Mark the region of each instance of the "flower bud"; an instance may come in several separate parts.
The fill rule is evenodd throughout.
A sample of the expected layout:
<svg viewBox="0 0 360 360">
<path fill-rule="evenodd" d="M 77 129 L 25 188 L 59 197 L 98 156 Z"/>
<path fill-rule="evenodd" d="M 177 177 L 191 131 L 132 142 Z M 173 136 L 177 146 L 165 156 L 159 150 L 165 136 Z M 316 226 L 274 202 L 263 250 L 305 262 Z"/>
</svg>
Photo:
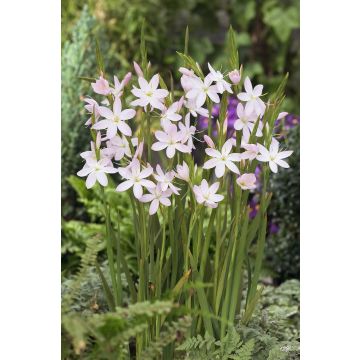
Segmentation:
<svg viewBox="0 0 360 360">
<path fill-rule="evenodd" d="M 213 141 L 208 135 L 204 135 L 204 139 L 207 145 L 211 148 L 215 148 L 215 145 Z"/>
<path fill-rule="evenodd" d="M 190 70 L 184 67 L 180 67 L 179 70 L 179 72 L 183 74 L 184 75 L 191 77 L 195 76 L 194 75 L 194 74 L 193 70 Z"/>
<path fill-rule="evenodd" d="M 234 70 L 229 73 L 229 77 L 233 84 L 236 85 L 240 82 L 241 78 L 241 76 L 240 72 L 236 69 L 237 70 Z"/>
<path fill-rule="evenodd" d="M 131 72 L 128 72 L 125 76 L 122 82 L 122 88 L 124 88 L 129 82 L 131 80 L 132 74 Z"/>
<path fill-rule="evenodd" d="M 184 102 L 184 96 L 183 96 L 179 99 L 178 103 L 177 110 L 178 113 L 180 111 L 183 106 Z"/>
<path fill-rule="evenodd" d="M 138 77 L 144 77 L 144 75 L 139 65 L 139 64 L 134 61 L 133 63 L 134 67 L 134 69 Z"/>
</svg>

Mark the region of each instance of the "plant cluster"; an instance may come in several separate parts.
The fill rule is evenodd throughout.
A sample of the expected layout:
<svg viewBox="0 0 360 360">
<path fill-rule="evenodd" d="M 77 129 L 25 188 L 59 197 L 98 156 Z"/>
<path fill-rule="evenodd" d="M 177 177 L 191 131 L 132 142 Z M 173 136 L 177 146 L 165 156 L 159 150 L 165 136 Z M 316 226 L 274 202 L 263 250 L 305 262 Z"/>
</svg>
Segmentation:
<svg viewBox="0 0 360 360">
<path fill-rule="evenodd" d="M 209 63 L 207 75 L 188 53 L 188 31 L 185 40 L 185 53 L 178 53 L 184 63 L 180 70 L 182 91 L 177 93 L 167 87 L 160 74 L 154 74 L 147 58 L 144 30 L 140 47 L 141 65 L 135 64 L 136 79 L 128 72 L 121 81 L 114 75 L 112 83 L 105 71 L 103 59 L 98 46 L 96 50 L 99 77 L 88 79 L 96 96 L 84 98 L 85 107 L 89 115 L 85 123 L 89 128 L 92 139 L 89 150 L 80 154 L 86 164 L 77 174 L 86 178 L 86 189 L 99 189 L 103 202 L 103 212 L 106 225 L 106 249 L 111 286 L 102 275 L 108 306 L 112 314 L 123 304 L 122 278 L 125 273 L 132 304 L 159 301 L 165 296 L 178 301 L 192 314 L 191 334 L 207 334 L 214 338 L 225 339 L 237 313 L 242 313 L 242 323 L 248 325 L 263 290 L 258 285 L 264 252 L 267 223 L 267 211 L 271 196 L 267 189 L 270 173 L 277 173 L 280 167 L 289 168 L 285 160 L 293 151 L 283 150 L 274 135 L 275 123 L 279 116 L 284 97 L 285 77 L 274 94 L 263 94 L 263 85 L 253 86 L 249 77 L 243 80 L 234 33 L 230 27 L 228 38 L 228 63 L 225 70 L 217 70 Z M 136 257 L 137 277 L 133 278 L 120 245 L 122 236 L 119 223 L 114 226 L 111 216 L 114 206 L 105 195 L 105 187 L 128 195 L 132 207 Z M 154 339 L 159 339 L 165 321 L 160 315 L 148 320 L 148 331 L 136 335 L 136 357 L 141 358 Z M 258 165 L 262 168 L 262 190 L 259 211 L 255 218 L 250 218 L 248 202 L 250 193 L 256 186 L 257 180 L 254 171 Z M 220 104 L 217 137 L 213 136 L 212 121 L 208 123 L 207 135 L 196 131 L 197 116 L 211 114 L 214 104 Z M 228 136 L 227 99 L 232 94 L 239 99 L 234 135 Z M 192 153 L 198 143 L 206 143 L 206 158 L 203 164 L 195 162 Z M 251 244 L 257 244 L 254 262 L 248 255 Z M 246 285 L 245 300 L 241 296 Z"/>
</svg>

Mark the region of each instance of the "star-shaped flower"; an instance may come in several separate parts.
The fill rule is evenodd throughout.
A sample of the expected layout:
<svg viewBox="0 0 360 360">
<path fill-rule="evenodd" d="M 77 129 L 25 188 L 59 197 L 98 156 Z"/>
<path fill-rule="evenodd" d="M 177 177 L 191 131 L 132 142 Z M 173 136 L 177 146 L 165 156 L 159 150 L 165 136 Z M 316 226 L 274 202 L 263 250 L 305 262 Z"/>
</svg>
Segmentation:
<svg viewBox="0 0 360 360">
<path fill-rule="evenodd" d="M 113 154 L 115 160 L 118 161 L 122 159 L 125 155 L 129 157 L 131 157 L 131 152 L 128 140 L 125 136 L 121 136 L 117 135 L 116 136 L 110 139 L 107 143 L 108 148 Z"/>
<path fill-rule="evenodd" d="M 158 141 L 152 145 L 151 149 L 155 151 L 160 151 L 166 148 L 166 154 L 168 158 L 173 158 L 176 150 L 186 153 L 190 153 L 191 149 L 186 145 L 181 143 L 183 137 L 183 133 L 177 130 L 177 126 L 174 124 L 164 124 L 164 131 L 159 130 L 155 132 L 155 136 Z"/>
<path fill-rule="evenodd" d="M 154 173 L 154 177 L 158 182 L 160 186 L 162 191 L 166 191 L 169 187 L 174 194 L 179 195 L 179 192 L 177 192 L 181 189 L 172 184 L 172 180 L 173 181 L 175 177 L 175 173 L 174 171 L 170 171 L 165 173 L 164 172 L 161 168 L 162 167 L 158 164 L 156 167 L 156 172 L 158 173 Z"/>
<path fill-rule="evenodd" d="M 270 146 L 269 150 L 262 145 L 258 143 L 259 152 L 261 153 L 257 156 L 257 160 L 264 162 L 268 162 L 270 168 L 272 172 L 277 173 L 278 171 L 278 166 L 285 168 L 289 168 L 289 164 L 282 159 L 289 157 L 294 151 L 279 151 L 279 143 L 274 137 Z"/>
<path fill-rule="evenodd" d="M 208 74 L 205 78 L 203 82 L 200 78 L 196 76 L 192 78 L 189 78 L 189 84 L 191 85 L 191 89 L 186 93 L 186 98 L 191 99 L 195 99 L 196 108 L 200 108 L 205 103 L 207 96 L 215 103 L 219 103 L 220 99 L 218 93 L 218 89 L 216 85 L 212 85 L 213 82 L 211 74 Z"/>
<path fill-rule="evenodd" d="M 93 125 L 93 129 L 98 130 L 107 129 L 107 137 L 110 139 L 116 135 L 118 130 L 123 134 L 127 136 L 131 136 L 132 134 L 131 128 L 129 126 L 125 121 L 130 119 L 134 117 L 136 113 L 134 109 L 128 109 L 122 110 L 121 99 L 116 97 L 113 106 L 113 111 L 106 107 L 102 106 L 99 107 L 99 114 L 106 119 L 99 121 Z"/>
<path fill-rule="evenodd" d="M 218 179 L 223 176 L 225 172 L 225 165 L 228 169 L 237 174 L 240 174 L 239 170 L 233 162 L 237 162 L 241 160 L 241 153 L 230 153 L 232 149 L 233 143 L 233 139 L 228 139 L 223 146 L 221 152 L 213 148 L 208 148 L 205 150 L 206 154 L 213 158 L 205 162 L 203 168 L 208 169 L 215 167 L 215 174 Z"/>
<path fill-rule="evenodd" d="M 220 184 L 221 183 L 217 182 L 209 186 L 208 182 L 204 179 L 203 179 L 200 186 L 195 185 L 194 184 L 193 189 L 197 202 L 211 208 L 215 208 L 219 205 L 217 203 L 223 200 L 224 196 L 216 193 L 218 190 Z"/>
<path fill-rule="evenodd" d="M 151 202 L 149 209 L 149 214 L 151 215 L 155 214 L 158 210 L 160 204 L 164 205 L 165 206 L 170 206 L 171 202 L 169 198 L 173 192 L 169 189 L 163 191 L 161 185 L 157 183 L 157 187 L 147 189 L 149 190 L 150 194 L 146 194 L 142 196 L 139 200 L 142 202 Z"/>
<path fill-rule="evenodd" d="M 255 112 L 249 113 L 247 113 L 245 109 L 244 111 L 244 107 L 240 102 L 237 106 L 237 114 L 238 118 L 236 120 L 234 124 L 234 128 L 239 131 L 240 130 L 242 130 L 243 136 L 245 141 L 249 140 L 250 136 L 258 117 L 256 113 Z M 256 134 L 257 138 L 262 136 L 262 124 L 260 121 L 257 129 Z"/>
<path fill-rule="evenodd" d="M 132 161 L 130 166 L 125 168 L 119 168 L 118 171 L 122 177 L 126 180 L 117 186 L 116 191 L 122 192 L 127 190 L 133 186 L 133 190 L 134 196 L 139 200 L 143 194 L 143 187 L 150 189 L 155 187 L 155 183 L 145 178 L 149 177 L 153 172 L 153 167 L 149 166 L 142 170 L 139 160 L 136 159 Z"/>
<path fill-rule="evenodd" d="M 146 81 L 143 77 L 138 77 L 139 89 L 134 86 L 131 91 L 133 95 L 139 98 L 131 102 L 131 106 L 141 106 L 145 108 L 148 105 L 152 106 L 152 107 L 157 109 L 162 110 L 164 106 L 163 102 L 165 97 L 168 96 L 168 91 L 164 89 L 158 89 L 159 81 L 159 74 L 155 74 L 151 79 L 150 82 Z"/>
<path fill-rule="evenodd" d="M 241 92 L 236 96 L 242 101 L 246 101 L 245 110 L 248 115 L 255 111 L 255 113 L 259 116 L 263 115 L 265 111 L 266 107 L 264 102 L 259 98 L 262 94 L 263 89 L 263 85 L 257 85 L 253 88 L 249 77 L 246 77 L 244 82 L 245 92 Z"/>
<path fill-rule="evenodd" d="M 208 62 L 208 67 L 210 72 L 210 76 L 213 81 L 216 82 L 216 85 L 219 93 L 222 94 L 225 90 L 230 93 L 232 94 L 233 92 L 231 89 L 231 85 L 225 80 L 223 75 L 220 71 L 216 71 Z"/>
<path fill-rule="evenodd" d="M 106 173 L 116 173 L 118 170 L 112 166 L 111 162 L 108 158 L 104 158 L 98 161 L 91 158 L 88 158 L 83 168 L 79 171 L 78 171 L 77 175 L 81 177 L 87 176 L 86 182 L 86 186 L 88 189 L 93 187 L 97 181 L 103 186 L 107 186 L 108 182 L 107 178 Z"/>
</svg>

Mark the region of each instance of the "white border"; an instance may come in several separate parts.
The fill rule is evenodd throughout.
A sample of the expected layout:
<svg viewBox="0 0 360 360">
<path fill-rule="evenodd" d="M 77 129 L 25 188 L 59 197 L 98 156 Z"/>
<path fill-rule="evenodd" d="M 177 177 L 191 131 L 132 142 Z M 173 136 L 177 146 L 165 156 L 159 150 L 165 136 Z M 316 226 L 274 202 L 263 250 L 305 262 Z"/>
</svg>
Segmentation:
<svg viewBox="0 0 360 360">
<path fill-rule="evenodd" d="M 1 247 L 0 254 L 0 268 L 1 284 L 0 307 L 2 315 L 0 320 L 1 334 L 0 359 L 27 359 L 46 360 L 60 358 L 60 163 L 60 85 L 61 81 L 60 66 L 61 40 L 60 1 L 38 0 L 30 1 L 2 1 L 0 14 L 1 74 L 0 97 L 2 110 L 0 114 L 1 136 L 0 205 L 1 203 L 0 230 Z"/>
<path fill-rule="evenodd" d="M 359 359 L 358 343 L 359 339 L 359 256 L 360 252 L 359 169 L 359 89 L 359 25 L 360 3 L 356 1 L 311 1 L 301 0 L 301 7 L 301 353 L 302 359 Z"/>
</svg>

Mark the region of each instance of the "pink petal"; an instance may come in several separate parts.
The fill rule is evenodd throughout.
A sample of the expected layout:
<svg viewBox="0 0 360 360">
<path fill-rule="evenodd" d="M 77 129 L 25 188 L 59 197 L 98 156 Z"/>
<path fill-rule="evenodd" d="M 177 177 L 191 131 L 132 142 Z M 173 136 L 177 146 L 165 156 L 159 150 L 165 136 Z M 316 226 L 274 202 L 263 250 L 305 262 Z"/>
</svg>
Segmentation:
<svg viewBox="0 0 360 360">
<path fill-rule="evenodd" d="M 159 201 L 158 199 L 154 199 L 151 203 L 149 209 L 149 214 L 152 215 L 156 213 L 158 209 L 159 205 Z"/>
<path fill-rule="evenodd" d="M 94 172 L 93 172 L 89 174 L 86 180 L 86 188 L 88 189 L 92 188 L 95 184 L 96 180 L 96 176 Z"/>
<path fill-rule="evenodd" d="M 136 115 L 136 111 L 133 109 L 127 109 L 123 111 L 122 111 L 119 116 L 121 120 L 126 120 L 131 119 Z"/>
<path fill-rule="evenodd" d="M 131 136 L 132 134 L 132 132 L 130 126 L 123 121 L 120 121 L 117 125 L 117 126 L 121 133 L 122 133 L 127 136 Z"/>
<path fill-rule="evenodd" d="M 121 183 L 117 186 L 116 191 L 121 192 L 125 191 L 127 190 L 133 186 L 133 181 L 131 180 L 127 180 Z"/>
</svg>

